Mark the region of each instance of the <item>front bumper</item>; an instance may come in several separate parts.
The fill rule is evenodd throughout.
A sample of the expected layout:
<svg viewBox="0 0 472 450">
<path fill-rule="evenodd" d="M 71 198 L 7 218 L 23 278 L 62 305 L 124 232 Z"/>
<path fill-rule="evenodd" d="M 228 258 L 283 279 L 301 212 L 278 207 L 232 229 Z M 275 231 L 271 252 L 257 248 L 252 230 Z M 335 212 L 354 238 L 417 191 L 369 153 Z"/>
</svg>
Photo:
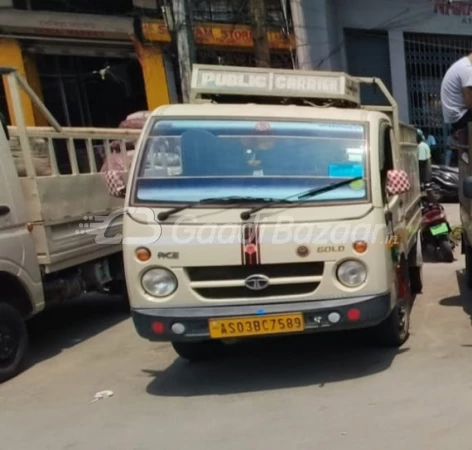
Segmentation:
<svg viewBox="0 0 472 450">
<path fill-rule="evenodd" d="M 256 305 L 221 306 L 211 307 L 175 308 L 132 309 L 132 316 L 135 327 L 140 336 L 151 341 L 196 341 L 210 338 L 208 323 L 209 318 L 230 318 L 276 314 L 303 313 L 305 329 L 302 333 L 310 333 L 324 331 L 336 331 L 371 327 L 379 324 L 387 318 L 394 307 L 390 293 L 380 295 L 334 300 Z M 171 328 L 174 323 L 180 323 L 185 326 L 186 332 L 180 335 L 173 333 Z M 341 319 L 336 323 L 332 323 L 327 317 L 332 313 L 338 313 Z M 354 308 L 358 310 L 357 320 L 350 320 L 348 312 Z M 159 334 L 153 330 L 153 326 L 157 321 L 159 325 Z"/>
</svg>

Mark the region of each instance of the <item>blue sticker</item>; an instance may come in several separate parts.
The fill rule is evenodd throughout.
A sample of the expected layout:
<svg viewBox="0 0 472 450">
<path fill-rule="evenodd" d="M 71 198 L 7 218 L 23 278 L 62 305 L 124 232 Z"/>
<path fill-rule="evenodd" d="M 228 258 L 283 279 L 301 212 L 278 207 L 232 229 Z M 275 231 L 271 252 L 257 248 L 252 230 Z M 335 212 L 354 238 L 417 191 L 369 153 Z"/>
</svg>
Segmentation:
<svg viewBox="0 0 472 450">
<path fill-rule="evenodd" d="M 263 315 L 265 314 L 265 310 L 261 309 L 260 309 L 255 313 L 258 315 Z"/>
<path fill-rule="evenodd" d="M 328 173 L 329 177 L 348 178 L 355 178 L 364 176 L 364 168 L 362 164 L 352 163 L 345 164 L 333 164 L 329 165 L 328 169 Z"/>
</svg>

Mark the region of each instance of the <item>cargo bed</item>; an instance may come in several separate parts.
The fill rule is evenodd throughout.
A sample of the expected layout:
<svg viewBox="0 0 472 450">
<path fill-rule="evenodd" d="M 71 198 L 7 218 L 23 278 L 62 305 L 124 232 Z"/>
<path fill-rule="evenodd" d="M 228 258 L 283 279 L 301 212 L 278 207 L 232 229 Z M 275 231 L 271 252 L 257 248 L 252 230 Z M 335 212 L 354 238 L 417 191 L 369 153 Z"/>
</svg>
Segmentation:
<svg viewBox="0 0 472 450">
<path fill-rule="evenodd" d="M 15 163 L 27 205 L 28 214 L 34 238 L 39 262 L 47 274 L 121 251 L 121 243 L 105 244 L 96 242 L 96 233 L 84 232 L 92 217 L 92 222 L 103 222 L 104 218 L 123 207 L 123 200 L 109 195 L 105 182 L 104 173 L 100 173 L 101 166 L 112 151 L 112 143 L 121 150 L 121 155 L 126 156 L 126 143 L 138 141 L 140 130 L 89 128 L 66 128 L 59 125 L 24 80 L 15 71 L 6 75 L 7 82 L 15 112 L 17 126 L 9 127 L 10 141 Z M 26 127 L 21 114 L 20 91 L 21 87 L 29 95 L 53 127 Z M 115 236 L 121 233 L 121 217 L 117 216 L 106 236 Z M 129 161 L 124 157 L 125 172 L 129 169 Z"/>
</svg>

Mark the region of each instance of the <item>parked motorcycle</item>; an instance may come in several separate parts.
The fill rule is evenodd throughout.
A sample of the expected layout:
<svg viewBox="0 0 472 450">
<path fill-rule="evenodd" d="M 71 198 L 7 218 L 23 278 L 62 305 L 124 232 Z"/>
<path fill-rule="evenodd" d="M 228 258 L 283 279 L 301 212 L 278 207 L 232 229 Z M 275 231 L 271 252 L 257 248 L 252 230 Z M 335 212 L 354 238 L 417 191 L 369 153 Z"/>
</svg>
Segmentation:
<svg viewBox="0 0 472 450">
<path fill-rule="evenodd" d="M 446 216 L 445 210 L 436 200 L 432 198 L 430 189 L 426 194 L 422 196 L 421 204 L 422 214 L 422 229 L 421 231 L 423 251 L 426 253 L 439 258 L 445 262 L 454 262 L 454 249 L 456 244 L 451 235 L 452 230 Z"/>
<path fill-rule="evenodd" d="M 441 165 L 431 165 L 431 186 L 434 192 L 437 202 L 450 201 L 457 201 L 459 192 L 459 175 L 458 168 Z"/>
</svg>

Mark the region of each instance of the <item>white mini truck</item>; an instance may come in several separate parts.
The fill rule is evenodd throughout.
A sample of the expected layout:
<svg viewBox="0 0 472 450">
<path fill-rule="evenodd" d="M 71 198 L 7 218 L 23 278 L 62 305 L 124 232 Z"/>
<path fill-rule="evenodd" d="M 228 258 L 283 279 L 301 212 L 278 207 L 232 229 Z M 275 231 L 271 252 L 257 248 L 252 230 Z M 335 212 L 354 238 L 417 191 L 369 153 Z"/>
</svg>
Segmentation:
<svg viewBox="0 0 472 450">
<path fill-rule="evenodd" d="M 191 104 L 163 106 L 154 111 L 146 125 L 131 169 L 125 202 L 127 211 L 123 224 L 125 274 L 134 323 L 139 335 L 152 341 L 170 341 L 179 355 L 192 361 L 219 355 L 227 342 L 268 336 L 372 328 L 375 341 L 388 346 L 400 346 L 408 339 L 411 307 L 415 293 L 421 292 L 420 191 L 415 128 L 399 123 L 395 101 L 379 79 L 357 79 L 342 73 L 317 72 L 196 65 L 193 72 Z M 375 85 L 383 92 L 390 106 L 380 107 L 360 105 L 360 83 Z"/>
<path fill-rule="evenodd" d="M 0 67 L 0 75 L 5 76 L 9 95 L 14 107 L 16 126 L 0 126 L 0 382 L 15 376 L 21 371 L 27 356 L 28 338 L 25 322 L 42 311 L 48 305 L 69 300 L 90 291 L 125 292 L 121 242 L 111 239 L 97 239 L 102 235 L 115 236 L 123 231 L 121 217 L 115 212 L 123 209 L 123 200 L 109 195 L 103 175 L 97 165 L 94 150 L 95 146 L 104 147 L 106 155 L 110 156 L 110 144 L 117 141 L 123 149 L 128 141 L 136 141 L 140 133 L 136 130 L 61 127 L 37 97 L 29 85 L 14 69 Z M 30 96 L 39 110 L 44 114 L 52 127 L 26 127 L 19 95 L 23 92 Z M 102 219 L 114 214 L 116 219 L 110 224 Z M 61 166 L 57 160 L 66 160 L 66 167 Z"/>
</svg>

